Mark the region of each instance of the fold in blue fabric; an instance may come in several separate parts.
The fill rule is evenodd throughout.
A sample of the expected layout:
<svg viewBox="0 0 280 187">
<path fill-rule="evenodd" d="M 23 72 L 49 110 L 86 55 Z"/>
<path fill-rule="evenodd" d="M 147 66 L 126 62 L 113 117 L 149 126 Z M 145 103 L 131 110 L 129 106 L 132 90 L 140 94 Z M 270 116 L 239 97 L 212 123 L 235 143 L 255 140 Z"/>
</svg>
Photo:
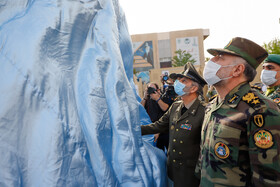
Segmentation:
<svg viewBox="0 0 280 187">
<path fill-rule="evenodd" d="M 124 14 L 117 0 L 0 0 L 0 158 L 0 186 L 26 186 L 31 187 L 70 186 L 102 186 L 107 187 L 114 186 L 166 186 L 166 159 L 163 152 L 142 140 L 140 125 L 151 123 L 144 109 L 139 103 L 140 99 L 136 93 L 133 81 L 133 52 Z"/>
</svg>

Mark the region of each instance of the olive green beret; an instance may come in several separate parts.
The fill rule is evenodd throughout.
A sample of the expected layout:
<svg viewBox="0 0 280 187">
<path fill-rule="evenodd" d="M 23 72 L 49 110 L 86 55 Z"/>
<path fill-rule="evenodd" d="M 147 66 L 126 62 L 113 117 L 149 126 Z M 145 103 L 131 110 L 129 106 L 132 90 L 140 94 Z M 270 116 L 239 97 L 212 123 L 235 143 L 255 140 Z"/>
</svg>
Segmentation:
<svg viewBox="0 0 280 187">
<path fill-rule="evenodd" d="M 267 62 L 272 62 L 277 64 L 280 65 L 280 55 L 274 54 L 269 54 L 267 58 L 266 58 L 264 63 Z"/>
</svg>

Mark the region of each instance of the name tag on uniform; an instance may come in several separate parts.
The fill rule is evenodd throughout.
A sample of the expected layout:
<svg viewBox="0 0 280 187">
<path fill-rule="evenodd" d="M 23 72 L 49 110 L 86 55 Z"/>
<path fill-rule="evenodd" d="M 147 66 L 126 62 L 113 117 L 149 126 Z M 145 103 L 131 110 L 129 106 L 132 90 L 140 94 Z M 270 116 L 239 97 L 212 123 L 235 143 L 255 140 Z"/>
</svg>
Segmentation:
<svg viewBox="0 0 280 187">
<path fill-rule="evenodd" d="M 180 128 L 187 130 L 191 130 L 192 129 L 192 125 L 190 124 L 186 124 L 188 123 L 184 124 L 181 124 Z"/>
</svg>

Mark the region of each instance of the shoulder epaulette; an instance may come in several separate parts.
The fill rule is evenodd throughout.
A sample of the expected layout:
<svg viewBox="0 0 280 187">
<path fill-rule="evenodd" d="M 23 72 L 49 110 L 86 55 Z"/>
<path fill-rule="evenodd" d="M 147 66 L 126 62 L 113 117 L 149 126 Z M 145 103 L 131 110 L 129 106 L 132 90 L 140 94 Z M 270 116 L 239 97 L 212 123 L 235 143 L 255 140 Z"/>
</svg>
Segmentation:
<svg viewBox="0 0 280 187">
<path fill-rule="evenodd" d="M 242 97 L 242 101 L 246 102 L 249 106 L 253 107 L 253 108 L 260 105 L 262 101 L 261 101 L 259 97 L 254 94 L 254 93 L 250 91 Z"/>
<path fill-rule="evenodd" d="M 252 86 L 251 87 L 251 88 L 256 89 L 260 91 L 262 91 L 262 88 L 260 86 L 254 85 Z"/>
</svg>

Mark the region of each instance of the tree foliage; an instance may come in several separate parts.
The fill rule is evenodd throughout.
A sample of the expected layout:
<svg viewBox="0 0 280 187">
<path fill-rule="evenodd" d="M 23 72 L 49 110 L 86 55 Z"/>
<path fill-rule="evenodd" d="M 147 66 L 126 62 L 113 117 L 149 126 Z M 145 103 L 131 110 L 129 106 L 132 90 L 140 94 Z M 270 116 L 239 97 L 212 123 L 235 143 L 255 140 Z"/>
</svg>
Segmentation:
<svg viewBox="0 0 280 187">
<path fill-rule="evenodd" d="M 269 54 L 280 54 L 280 40 L 276 38 L 275 39 L 269 42 L 267 45 L 265 42 L 263 46 Z"/>
<path fill-rule="evenodd" d="M 192 56 L 191 54 L 186 52 L 186 50 L 184 50 L 178 49 L 180 50 L 176 50 L 175 53 L 177 55 L 173 56 L 172 61 L 172 66 L 175 67 L 184 66 L 187 62 L 191 62 L 193 64 L 197 61 L 193 59 L 192 60 Z"/>
</svg>

